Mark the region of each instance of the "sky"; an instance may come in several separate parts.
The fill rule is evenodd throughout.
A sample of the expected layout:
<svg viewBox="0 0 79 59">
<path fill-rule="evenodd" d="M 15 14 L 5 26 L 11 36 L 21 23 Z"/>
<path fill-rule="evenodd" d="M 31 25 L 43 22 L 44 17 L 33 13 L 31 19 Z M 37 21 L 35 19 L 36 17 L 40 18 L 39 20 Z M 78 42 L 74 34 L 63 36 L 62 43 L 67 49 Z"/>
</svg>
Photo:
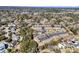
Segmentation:
<svg viewBox="0 0 79 59">
<path fill-rule="evenodd" d="M 77 6 L 75 7 L 79 6 L 79 0 L 0 0 L 0 6 Z"/>
</svg>

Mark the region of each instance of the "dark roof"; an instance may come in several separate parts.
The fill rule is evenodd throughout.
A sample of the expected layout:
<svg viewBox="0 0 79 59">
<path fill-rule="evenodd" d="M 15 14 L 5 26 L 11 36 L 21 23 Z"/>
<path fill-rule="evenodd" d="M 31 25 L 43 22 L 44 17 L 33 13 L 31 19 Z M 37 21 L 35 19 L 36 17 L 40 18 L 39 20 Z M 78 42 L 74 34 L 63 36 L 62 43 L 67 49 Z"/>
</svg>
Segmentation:
<svg viewBox="0 0 79 59">
<path fill-rule="evenodd" d="M 57 32 L 57 33 L 45 34 L 40 35 L 39 34 L 38 39 L 42 41 L 50 38 L 54 36 L 57 36 L 62 34 L 66 34 L 66 32 Z"/>
</svg>

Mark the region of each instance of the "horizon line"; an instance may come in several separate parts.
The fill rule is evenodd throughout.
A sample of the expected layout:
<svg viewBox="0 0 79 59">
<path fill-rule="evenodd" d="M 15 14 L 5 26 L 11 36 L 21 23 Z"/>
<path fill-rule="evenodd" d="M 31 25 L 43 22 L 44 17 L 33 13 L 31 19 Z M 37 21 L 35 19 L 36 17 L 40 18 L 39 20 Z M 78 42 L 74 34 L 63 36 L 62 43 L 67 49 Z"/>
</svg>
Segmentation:
<svg viewBox="0 0 79 59">
<path fill-rule="evenodd" d="M 32 8 L 79 8 L 79 6 L 0 6 L 1 7 L 20 7 L 23 8 L 21 7 L 29 8 L 27 7 Z"/>
</svg>

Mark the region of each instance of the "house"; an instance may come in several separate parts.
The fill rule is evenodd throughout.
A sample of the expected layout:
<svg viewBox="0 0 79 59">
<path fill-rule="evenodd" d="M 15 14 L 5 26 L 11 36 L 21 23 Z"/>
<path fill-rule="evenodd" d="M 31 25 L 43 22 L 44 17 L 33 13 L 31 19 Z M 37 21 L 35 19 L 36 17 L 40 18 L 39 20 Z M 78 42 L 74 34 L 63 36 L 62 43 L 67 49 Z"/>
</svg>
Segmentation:
<svg viewBox="0 0 79 59">
<path fill-rule="evenodd" d="M 8 25 L 9 27 L 14 26 L 14 27 L 17 26 L 13 23 L 9 23 Z"/>
<path fill-rule="evenodd" d="M 8 48 L 8 45 L 6 43 L 2 42 L 0 42 L 0 53 L 5 53 L 7 48 Z"/>
<path fill-rule="evenodd" d="M 20 38 L 17 34 L 13 33 L 12 36 L 12 43 L 13 47 L 16 45 Z"/>
<path fill-rule="evenodd" d="M 34 40 L 40 45 L 42 44 L 43 45 L 46 43 L 48 43 L 52 40 L 56 38 L 58 38 L 58 39 L 62 37 L 68 36 L 68 33 L 64 32 L 58 32 L 56 33 L 46 34 L 42 34 L 35 37 L 34 36 Z"/>
<path fill-rule="evenodd" d="M 12 34 L 12 40 L 14 41 L 18 41 L 19 40 L 19 36 L 15 34 Z"/>
<path fill-rule="evenodd" d="M 9 37 L 9 30 L 10 32 L 9 27 L 5 27 L 5 29 L 3 30 L 5 33 L 5 37 Z"/>
<path fill-rule="evenodd" d="M 63 44 L 59 43 L 58 46 L 60 48 L 65 48 L 65 46 Z"/>
<path fill-rule="evenodd" d="M 5 18 L 1 19 L 1 22 L 6 22 L 7 20 L 8 19 Z"/>
</svg>

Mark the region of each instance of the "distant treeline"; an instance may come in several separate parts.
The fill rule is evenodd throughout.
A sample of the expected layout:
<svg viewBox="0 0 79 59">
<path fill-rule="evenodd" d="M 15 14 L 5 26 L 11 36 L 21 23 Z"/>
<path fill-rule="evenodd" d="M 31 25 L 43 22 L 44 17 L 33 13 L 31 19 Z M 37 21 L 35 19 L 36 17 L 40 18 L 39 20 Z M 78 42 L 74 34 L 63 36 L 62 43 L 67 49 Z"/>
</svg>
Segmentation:
<svg viewBox="0 0 79 59">
<path fill-rule="evenodd" d="M 55 12 L 68 11 L 74 11 L 79 10 L 79 7 L 29 7 L 23 6 L 25 7 L 19 6 L 0 6 L 0 10 L 22 10 L 30 12 Z"/>
</svg>

